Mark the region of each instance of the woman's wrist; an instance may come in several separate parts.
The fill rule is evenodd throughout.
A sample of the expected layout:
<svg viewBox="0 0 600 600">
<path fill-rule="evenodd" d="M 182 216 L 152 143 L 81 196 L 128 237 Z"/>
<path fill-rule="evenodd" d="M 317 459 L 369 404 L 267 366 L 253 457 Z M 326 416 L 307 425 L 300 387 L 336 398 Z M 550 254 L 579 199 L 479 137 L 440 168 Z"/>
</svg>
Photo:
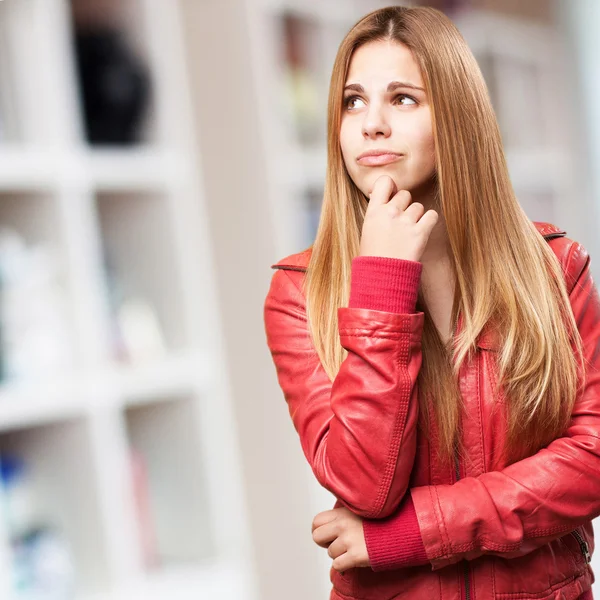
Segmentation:
<svg viewBox="0 0 600 600">
<path fill-rule="evenodd" d="M 369 560 L 372 570 L 379 571 L 418 566 L 429 563 L 425 550 L 414 506 L 410 492 L 408 491 L 397 512 L 386 519 L 364 520 L 363 527 Z"/>
<path fill-rule="evenodd" d="M 377 256 L 357 256 L 352 261 L 351 281 L 349 308 L 365 308 L 382 311 L 406 314 L 414 313 L 416 309 L 416 304 L 422 269 L 422 263 L 410 260 Z"/>
</svg>

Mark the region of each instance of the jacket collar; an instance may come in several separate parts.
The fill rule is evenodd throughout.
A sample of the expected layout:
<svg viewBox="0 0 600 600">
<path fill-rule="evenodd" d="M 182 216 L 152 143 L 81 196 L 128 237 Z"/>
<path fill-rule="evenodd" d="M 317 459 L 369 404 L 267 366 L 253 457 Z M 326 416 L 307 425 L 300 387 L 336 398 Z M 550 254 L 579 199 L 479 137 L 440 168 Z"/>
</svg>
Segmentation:
<svg viewBox="0 0 600 600">
<path fill-rule="evenodd" d="M 276 268 L 295 271 L 306 272 L 310 259 L 312 246 L 300 252 L 286 257 L 271 266 L 272 268 Z M 502 345 L 497 330 L 490 325 L 488 325 L 483 328 L 478 338 L 477 343 L 478 348 L 494 351 L 498 351 Z M 540 234 L 547 240 L 566 235 L 566 231 L 548 222 L 538 222 L 534 221 L 533 223 Z M 455 335 L 462 330 L 463 322 L 462 312 L 458 317 Z"/>
</svg>

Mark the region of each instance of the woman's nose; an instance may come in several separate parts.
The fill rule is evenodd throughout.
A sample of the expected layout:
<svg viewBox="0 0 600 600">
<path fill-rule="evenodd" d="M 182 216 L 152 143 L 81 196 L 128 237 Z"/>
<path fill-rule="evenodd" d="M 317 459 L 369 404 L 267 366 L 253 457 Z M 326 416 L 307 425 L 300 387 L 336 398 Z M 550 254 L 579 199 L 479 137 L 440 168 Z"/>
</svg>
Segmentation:
<svg viewBox="0 0 600 600">
<path fill-rule="evenodd" d="M 363 136 L 366 138 L 373 138 L 380 134 L 387 138 L 391 134 L 391 129 L 381 109 L 372 105 L 366 115 L 363 124 Z"/>
</svg>

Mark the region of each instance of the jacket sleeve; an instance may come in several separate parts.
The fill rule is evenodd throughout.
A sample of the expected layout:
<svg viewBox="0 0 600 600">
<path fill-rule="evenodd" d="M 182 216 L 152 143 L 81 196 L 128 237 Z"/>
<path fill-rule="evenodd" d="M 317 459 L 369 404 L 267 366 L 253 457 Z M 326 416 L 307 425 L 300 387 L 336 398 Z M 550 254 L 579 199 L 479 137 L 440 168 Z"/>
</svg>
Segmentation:
<svg viewBox="0 0 600 600">
<path fill-rule="evenodd" d="M 333 382 L 323 368 L 312 342 L 307 325 L 304 299 L 297 272 L 279 269 L 274 272 L 264 306 L 264 319 L 267 342 L 276 368 L 277 376 L 304 453 L 318 481 L 353 512 L 364 517 L 381 518 L 391 515 L 407 491 L 410 474 L 415 460 L 418 411 L 416 383 L 421 364 L 421 338 L 424 319 L 424 312 L 398 313 L 362 307 L 339 307 L 337 313 L 340 344 L 349 352 Z M 353 266 L 354 286 L 359 278 L 359 260 Z M 417 280 L 414 291 L 416 300 Z"/>
<path fill-rule="evenodd" d="M 578 527 L 600 515 L 600 366 L 600 299 L 590 272 L 590 259 L 584 248 L 576 242 L 569 256 L 572 266 L 569 271 L 579 274 L 570 293 L 571 306 L 583 341 L 586 366 L 586 383 L 574 406 L 570 423 L 564 434 L 536 453 L 499 471 L 486 472 L 477 477 L 466 477 L 451 485 L 419 486 L 410 489 L 421 536 L 429 562 L 434 571 L 464 559 L 472 560 L 484 554 L 494 554 L 507 558 L 522 556 Z M 396 519 L 411 517 L 402 509 L 383 526 L 387 531 L 373 530 L 372 542 L 374 555 L 388 531 L 393 532 Z M 418 557 L 402 550 L 402 541 L 396 536 L 396 547 L 401 555 L 395 563 L 414 564 Z"/>
</svg>

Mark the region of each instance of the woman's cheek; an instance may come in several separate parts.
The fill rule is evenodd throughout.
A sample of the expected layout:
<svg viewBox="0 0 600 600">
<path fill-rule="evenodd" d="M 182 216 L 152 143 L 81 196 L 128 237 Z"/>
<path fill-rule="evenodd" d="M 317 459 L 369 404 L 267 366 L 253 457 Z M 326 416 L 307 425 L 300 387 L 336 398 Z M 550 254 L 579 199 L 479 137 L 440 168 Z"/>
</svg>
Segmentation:
<svg viewBox="0 0 600 600">
<path fill-rule="evenodd" d="M 361 175 L 359 167 L 353 159 L 353 153 L 342 150 L 342 157 L 349 175 L 352 180 L 359 189 L 364 192 L 364 181 L 365 177 Z"/>
</svg>

